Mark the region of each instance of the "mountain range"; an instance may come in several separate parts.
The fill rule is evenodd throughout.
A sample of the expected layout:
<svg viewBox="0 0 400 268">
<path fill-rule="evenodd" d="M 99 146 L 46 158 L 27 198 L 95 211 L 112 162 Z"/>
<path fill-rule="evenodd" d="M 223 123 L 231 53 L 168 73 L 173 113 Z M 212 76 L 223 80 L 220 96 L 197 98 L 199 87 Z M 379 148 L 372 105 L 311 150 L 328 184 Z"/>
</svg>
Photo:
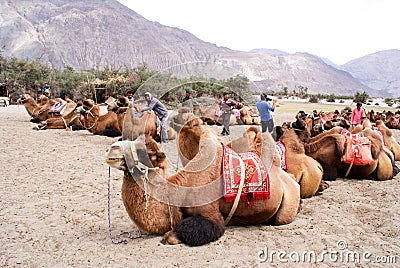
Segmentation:
<svg viewBox="0 0 400 268">
<path fill-rule="evenodd" d="M 352 61 L 341 66 L 336 66 L 317 56 L 306 53 L 291 54 L 275 49 L 261 48 L 246 52 L 234 50 L 203 41 L 185 30 L 166 26 L 154 21 L 150 21 L 115 0 L 11 0 L 1 0 L 0 5 L 0 49 L 5 56 L 38 60 L 43 63 L 60 69 L 70 66 L 78 70 L 107 67 L 116 69 L 127 67 L 132 68 L 145 63 L 152 69 L 161 70 L 179 64 L 198 61 L 222 64 L 241 72 L 255 82 L 259 89 L 279 91 L 286 87 L 291 91 L 301 86 L 307 88 L 308 93 L 317 94 L 353 95 L 357 92 L 365 92 L 372 96 L 386 97 L 391 96 L 400 96 L 399 89 L 400 73 L 398 72 L 400 63 L 400 50 L 381 51 Z"/>
</svg>

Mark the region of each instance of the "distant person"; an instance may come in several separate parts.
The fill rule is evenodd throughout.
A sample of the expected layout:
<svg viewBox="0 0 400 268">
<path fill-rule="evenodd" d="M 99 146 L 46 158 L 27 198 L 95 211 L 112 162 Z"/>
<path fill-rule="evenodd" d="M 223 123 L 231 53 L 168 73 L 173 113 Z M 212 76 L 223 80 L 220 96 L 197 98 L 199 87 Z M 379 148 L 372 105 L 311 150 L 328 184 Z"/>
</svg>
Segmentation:
<svg viewBox="0 0 400 268">
<path fill-rule="evenodd" d="M 191 95 L 191 92 L 188 88 L 185 93 L 185 97 L 182 100 L 182 107 L 188 107 L 190 110 L 190 112 L 193 112 L 193 99 Z"/>
<path fill-rule="evenodd" d="M 262 132 L 266 132 L 267 131 L 271 133 L 272 132 L 274 127 L 274 123 L 273 119 L 271 115 L 271 112 L 275 111 L 276 103 L 276 99 L 274 99 L 273 102 L 272 106 L 267 102 L 272 100 L 272 99 L 263 94 L 260 95 L 260 99 L 257 103 L 256 106 L 260 116 L 261 120 L 261 126 Z"/>
<path fill-rule="evenodd" d="M 353 125 L 356 126 L 359 124 L 361 124 L 361 120 L 366 117 L 364 109 L 362 108 L 362 104 L 363 103 L 359 102 L 355 105 L 357 106 L 352 110 L 351 116 L 351 120 L 350 120 Z"/>
<path fill-rule="evenodd" d="M 127 91 L 126 96 L 127 100 L 132 103 L 134 108 L 134 115 L 136 118 L 140 118 L 141 115 L 140 114 L 138 110 L 138 108 L 135 102 L 133 95 L 133 91 Z"/>
<path fill-rule="evenodd" d="M 46 82 L 42 88 L 41 89 L 41 94 L 49 98 L 50 98 L 51 94 L 51 89 L 47 82 Z"/>
<path fill-rule="evenodd" d="M 168 139 L 167 126 L 168 111 L 166 107 L 156 98 L 151 94 L 151 93 L 147 92 L 144 95 L 148 106 L 142 109 L 142 112 L 152 110 L 156 114 L 159 119 L 161 123 L 161 142 L 167 142 Z"/>
<path fill-rule="evenodd" d="M 225 92 L 223 95 L 223 99 L 219 101 L 219 106 L 222 113 L 222 121 L 223 129 L 221 134 L 222 136 L 229 135 L 230 135 L 230 132 L 229 125 L 232 109 L 239 105 L 238 104 L 238 103 L 230 98 L 229 93 Z"/>
</svg>

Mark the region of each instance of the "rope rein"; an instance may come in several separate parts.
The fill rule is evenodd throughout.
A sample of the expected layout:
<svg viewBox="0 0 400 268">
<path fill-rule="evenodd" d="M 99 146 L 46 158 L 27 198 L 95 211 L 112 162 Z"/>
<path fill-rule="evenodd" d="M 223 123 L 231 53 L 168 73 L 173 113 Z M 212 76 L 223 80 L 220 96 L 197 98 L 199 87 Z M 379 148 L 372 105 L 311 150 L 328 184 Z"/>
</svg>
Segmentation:
<svg viewBox="0 0 400 268">
<path fill-rule="evenodd" d="M 108 223 L 109 235 L 110 239 L 113 244 L 122 244 L 120 243 L 127 244 L 129 239 L 133 240 L 142 237 L 142 234 L 139 228 L 137 228 L 137 233 L 139 233 L 135 236 L 133 235 L 129 232 L 121 232 L 123 233 L 113 235 L 112 233 L 111 222 L 111 167 L 109 167 L 108 186 Z M 121 238 L 123 236 L 126 238 Z"/>
</svg>

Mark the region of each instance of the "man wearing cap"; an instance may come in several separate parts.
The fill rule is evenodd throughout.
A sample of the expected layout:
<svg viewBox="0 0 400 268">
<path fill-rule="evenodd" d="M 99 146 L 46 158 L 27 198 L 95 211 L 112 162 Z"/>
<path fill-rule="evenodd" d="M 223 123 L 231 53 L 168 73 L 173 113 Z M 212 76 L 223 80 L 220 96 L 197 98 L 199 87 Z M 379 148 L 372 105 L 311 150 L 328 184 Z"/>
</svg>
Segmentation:
<svg viewBox="0 0 400 268">
<path fill-rule="evenodd" d="M 261 120 L 261 124 L 262 132 L 266 132 L 267 131 L 271 133 L 273 130 L 274 126 L 274 122 L 272 117 L 270 113 L 270 111 L 274 112 L 276 105 L 276 99 L 273 100 L 273 102 L 272 106 L 266 101 L 271 101 L 272 99 L 263 94 L 260 95 L 260 99 L 257 103 L 256 106 L 258 110 Z"/>
<path fill-rule="evenodd" d="M 161 141 L 165 143 L 168 139 L 167 126 L 168 111 L 166 107 L 156 98 L 150 93 L 146 92 L 144 95 L 147 102 L 148 106 L 142 109 L 141 108 L 142 112 L 152 110 L 157 116 L 161 122 Z"/>
<path fill-rule="evenodd" d="M 184 107 L 188 107 L 192 113 L 193 111 L 193 100 L 191 95 L 191 91 L 188 89 L 187 88 L 185 96 L 182 100 L 182 106 Z"/>
</svg>

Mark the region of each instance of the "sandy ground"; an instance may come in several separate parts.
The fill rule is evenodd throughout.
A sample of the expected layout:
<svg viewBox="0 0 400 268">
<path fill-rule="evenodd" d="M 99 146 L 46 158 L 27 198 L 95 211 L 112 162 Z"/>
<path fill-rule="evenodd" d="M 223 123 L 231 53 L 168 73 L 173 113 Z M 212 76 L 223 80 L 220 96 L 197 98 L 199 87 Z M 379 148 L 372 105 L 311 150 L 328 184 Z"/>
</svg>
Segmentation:
<svg viewBox="0 0 400 268">
<path fill-rule="evenodd" d="M 323 194 L 303 201 L 302 209 L 292 224 L 282 226 L 269 226 L 229 227 L 222 238 L 206 246 L 191 248 L 184 245 L 168 246 L 159 243 L 161 237 L 144 235 L 125 244 L 114 245 L 109 238 L 107 209 L 108 193 L 108 167 L 104 161 L 105 150 L 118 138 L 95 136 L 86 131 L 70 132 L 62 130 L 35 131 L 23 106 L 0 107 L 0 161 L 1 173 L 0 226 L 2 233 L 0 240 L 0 267 L 221 267 L 291 267 L 295 265 L 303 267 L 393 267 L 397 264 L 382 264 L 377 261 L 400 263 L 400 236 L 399 176 L 389 181 L 354 180 L 338 179 Z M 120 194 L 122 172 L 111 170 L 111 225 L 114 232 L 129 231 L 134 233 L 136 229 L 124 210 Z M 294 115 L 275 113 L 277 123 L 292 119 Z M 312 253 L 318 258 L 324 262 L 314 263 Z M 233 128 L 233 132 L 241 134 L 242 128 Z M 400 130 L 395 134 L 400 141 Z M 305 253 L 305 261 L 300 260 Z"/>
</svg>

